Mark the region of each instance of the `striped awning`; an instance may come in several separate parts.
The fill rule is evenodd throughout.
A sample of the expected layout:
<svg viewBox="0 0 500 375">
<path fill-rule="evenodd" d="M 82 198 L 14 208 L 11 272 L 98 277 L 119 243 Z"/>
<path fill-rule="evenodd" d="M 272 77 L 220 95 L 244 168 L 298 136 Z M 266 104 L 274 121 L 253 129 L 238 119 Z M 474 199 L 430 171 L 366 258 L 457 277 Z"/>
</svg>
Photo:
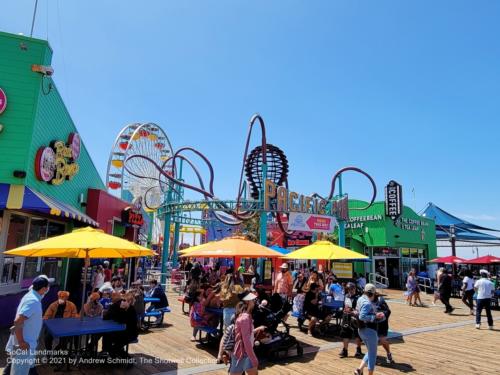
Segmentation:
<svg viewBox="0 0 500 375">
<path fill-rule="evenodd" d="M 15 185 L 0 183 L 0 209 L 25 210 L 30 211 L 34 211 L 55 216 L 79 221 L 93 226 L 98 227 L 99 225 L 96 221 L 71 206 L 51 198 L 24 185 Z"/>
</svg>

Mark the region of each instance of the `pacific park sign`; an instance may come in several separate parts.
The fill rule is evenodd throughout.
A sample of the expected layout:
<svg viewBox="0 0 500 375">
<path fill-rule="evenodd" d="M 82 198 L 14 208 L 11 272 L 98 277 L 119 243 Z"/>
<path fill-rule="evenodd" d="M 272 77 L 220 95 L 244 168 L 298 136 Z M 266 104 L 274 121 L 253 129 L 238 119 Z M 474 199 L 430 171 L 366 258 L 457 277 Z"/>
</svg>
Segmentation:
<svg viewBox="0 0 500 375">
<path fill-rule="evenodd" d="M 339 220 L 346 221 L 349 219 L 348 206 L 348 200 L 347 196 L 335 201 L 328 201 L 322 198 L 303 195 L 289 190 L 284 186 L 277 186 L 272 180 L 266 180 L 264 194 L 264 210 L 269 212 L 288 213 L 302 213 L 318 215 L 323 215 L 335 217 Z"/>
</svg>

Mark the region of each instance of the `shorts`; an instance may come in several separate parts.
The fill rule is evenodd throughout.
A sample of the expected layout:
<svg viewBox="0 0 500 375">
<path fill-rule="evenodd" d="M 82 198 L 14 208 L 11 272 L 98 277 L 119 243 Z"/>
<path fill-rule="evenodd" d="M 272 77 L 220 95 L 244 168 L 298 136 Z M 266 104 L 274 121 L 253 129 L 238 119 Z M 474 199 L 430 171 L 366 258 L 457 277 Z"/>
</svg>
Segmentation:
<svg viewBox="0 0 500 375">
<path fill-rule="evenodd" d="M 233 356 L 231 358 L 231 362 L 229 370 L 230 373 L 242 373 L 254 367 L 251 362 L 251 361 L 248 356 L 244 355 L 243 358 L 239 359 Z"/>
<path fill-rule="evenodd" d="M 306 312 L 306 315 L 308 318 L 313 317 L 317 318 L 318 320 L 322 320 L 326 318 L 327 316 L 331 315 L 329 312 L 318 308 L 316 308 L 311 311 Z"/>
<path fill-rule="evenodd" d="M 380 322 L 377 327 L 377 333 L 379 337 L 382 336 L 387 337 L 388 335 L 389 326 L 388 325 L 386 321 L 382 322 Z"/>
</svg>

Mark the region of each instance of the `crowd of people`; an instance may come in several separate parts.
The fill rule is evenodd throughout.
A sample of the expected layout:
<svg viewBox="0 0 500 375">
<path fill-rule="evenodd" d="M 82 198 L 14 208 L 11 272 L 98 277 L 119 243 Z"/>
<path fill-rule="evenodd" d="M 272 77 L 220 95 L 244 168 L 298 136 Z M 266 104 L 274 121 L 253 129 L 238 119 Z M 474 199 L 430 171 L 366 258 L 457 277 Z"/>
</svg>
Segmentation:
<svg viewBox="0 0 500 375">
<path fill-rule="evenodd" d="M 244 371 L 248 374 L 257 374 L 258 360 L 254 351 L 254 342 L 267 332 L 268 327 L 261 325 L 256 313 L 260 307 L 273 305 L 276 298 L 281 304 L 281 310 L 287 312 L 291 310 L 304 320 L 308 320 L 307 333 L 312 336 L 328 325 L 334 314 L 339 312 L 324 306 L 325 301 L 342 301 L 340 335 L 344 345 L 339 355 L 342 358 L 348 357 L 348 344 L 353 339 L 356 345 L 356 357 L 361 358 L 362 362 L 356 373 L 360 373 L 366 366 L 371 374 L 375 364 L 377 345 L 382 345 L 386 352 L 388 364 L 394 363 L 388 339 L 390 309 L 385 300 L 377 293 L 374 285 L 367 283 L 364 275 L 354 275 L 353 281 L 340 281 L 333 272 L 314 269 L 296 269 L 283 262 L 275 277 L 272 287 L 267 293 L 261 286 L 253 284 L 246 288 L 240 275 L 255 271 L 241 267 L 234 269 L 230 267 L 225 269 L 223 276 L 218 266 L 205 268 L 196 262 L 188 267 L 188 279 L 183 300 L 190 304 L 189 319 L 193 330 L 191 341 L 197 341 L 196 335 L 202 327 L 216 328 L 219 323 L 218 316 L 213 313 L 213 309 L 222 309 L 224 335 L 220 341 L 217 359 L 218 363 L 230 363 L 229 374 L 240 374 Z M 367 346 L 367 354 L 362 353 L 361 344 L 363 340 Z M 373 318 L 368 310 L 368 305 L 373 307 Z M 367 321 L 366 326 L 361 326 L 361 321 Z M 287 319 L 286 313 L 282 321 Z"/>
<path fill-rule="evenodd" d="M 455 309 L 450 303 L 450 299 L 452 295 L 454 281 L 457 281 L 460 286 L 461 299 L 463 303 L 469 311 L 471 315 L 476 317 L 476 328 L 480 330 L 481 324 L 481 316 L 483 309 L 485 312 L 489 329 L 493 329 L 493 321 L 491 312 L 492 298 L 495 291 L 495 287 L 490 274 L 486 269 L 481 269 L 477 272 L 473 272 L 468 268 L 461 268 L 454 277 L 447 268 L 441 266 L 436 273 L 435 281 L 436 285 L 432 305 L 435 306 L 437 301 L 441 301 L 445 307 L 444 313 L 451 314 Z M 474 306 L 474 299 L 477 301 Z"/>
<path fill-rule="evenodd" d="M 377 291 L 375 285 L 367 282 L 363 274 L 355 275 L 352 280 L 340 280 L 333 272 L 314 269 L 296 269 L 284 262 L 280 267 L 271 287 L 267 289 L 261 285 L 259 276 L 254 268 L 213 267 L 204 267 L 198 262 L 184 264 L 188 277 L 184 293 L 184 301 L 190 306 L 189 319 L 192 330 L 191 341 L 196 341 L 200 330 L 213 329 L 213 334 L 218 336 L 217 328 L 222 320 L 223 335 L 220 340 L 217 358 L 218 363 L 229 363 L 229 374 L 257 374 L 258 362 L 254 347 L 271 336 L 269 327 L 257 315 L 263 309 L 272 310 L 277 303 L 283 315 L 280 319 L 286 322 L 290 310 L 299 319 L 299 326 L 308 319 L 307 333 L 311 336 L 321 333 L 323 327 L 327 327 L 333 317 L 340 318 L 340 336 L 343 344 L 338 357 L 345 358 L 349 356 L 349 343 L 353 341 L 356 347 L 355 356 L 362 361 L 353 373 L 362 374 L 365 367 L 370 375 L 374 373 L 378 344 L 385 349 L 387 365 L 394 363 L 388 336 L 391 311 L 388 304 Z M 64 349 L 68 347 L 68 341 L 64 339 L 55 340 L 48 331 L 42 331 L 42 320 L 77 318 L 82 314 L 86 317 L 115 321 L 126 325 L 126 330 L 110 334 L 90 335 L 86 347 L 97 353 L 98 344 L 102 338 L 102 355 L 121 358 L 128 357 L 124 347 L 137 339 L 145 312 L 169 306 L 164 288 L 155 279 L 149 280 L 145 290 L 142 280 L 137 280 L 127 289 L 119 269 L 113 274 L 108 262 L 96 267 L 92 280 L 92 289 L 80 312 L 67 291 L 59 291 L 55 300 L 42 313 L 41 300 L 50 290 L 50 280 L 44 275 L 35 278 L 29 291 L 20 302 L 7 347 L 12 356 L 20 356 L 14 349 L 23 349 L 25 361 L 12 361 L 15 374 L 27 374 L 29 369 L 26 364 L 32 363 L 41 331 L 46 349 Z M 476 327 L 481 328 L 481 313 L 485 309 L 489 328 L 493 328 L 490 300 L 494 287 L 486 270 L 480 270 L 480 277 L 477 281 L 470 271 L 465 270 L 459 274 L 462 279 L 462 301 L 476 318 Z M 445 313 L 451 313 L 454 309 L 449 302 L 452 290 L 452 277 L 445 268 L 439 268 L 436 277 L 437 287 L 434 296 L 434 304 L 439 300 L 445 305 Z M 406 299 L 408 304 L 421 306 L 420 289 L 415 269 L 408 273 Z M 341 302 L 341 309 L 332 310 L 328 305 L 333 301 Z M 243 274 L 252 274 L 251 284 L 244 284 Z M 145 297 L 153 297 L 154 301 L 146 310 Z M 362 342 L 366 348 L 366 354 L 362 350 Z"/>
<path fill-rule="evenodd" d="M 37 346 L 41 335 L 46 350 L 66 350 L 69 346 L 69 339 L 64 337 L 55 340 L 47 329 L 42 329 L 43 320 L 78 318 L 82 316 L 88 318 L 101 318 L 105 320 L 112 320 L 126 325 L 126 330 L 110 333 L 90 335 L 86 346 L 87 350 L 97 353 L 98 343 L 102 338 L 102 347 L 101 356 L 115 358 L 128 358 L 125 348 L 129 343 L 137 340 L 139 331 L 143 329 L 142 325 L 145 309 L 144 297 L 151 297 L 156 300 L 149 305 L 148 310 L 158 309 L 168 306 L 168 300 L 165 292 L 155 278 L 149 281 L 146 292 L 141 279 L 132 283 L 128 290 L 118 268 L 113 276 L 108 262 L 98 266 L 92 279 L 92 288 L 80 312 L 70 297 L 75 297 L 75 301 L 79 301 L 79 296 L 71 296 L 69 292 L 62 290 L 58 291 L 56 300 L 49 304 L 44 313 L 42 309 L 42 299 L 49 293 L 51 281 L 46 275 L 37 276 L 33 281 L 28 293 L 21 299 L 16 312 L 16 316 L 6 348 L 12 359 L 3 374 L 33 374 Z"/>
</svg>

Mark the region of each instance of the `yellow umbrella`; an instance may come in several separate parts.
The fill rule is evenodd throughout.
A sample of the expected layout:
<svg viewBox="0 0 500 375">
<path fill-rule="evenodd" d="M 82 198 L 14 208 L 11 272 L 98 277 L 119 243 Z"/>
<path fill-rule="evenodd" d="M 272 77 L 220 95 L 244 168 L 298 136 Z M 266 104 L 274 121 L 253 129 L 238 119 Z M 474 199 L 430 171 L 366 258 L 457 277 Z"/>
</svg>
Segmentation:
<svg viewBox="0 0 500 375">
<path fill-rule="evenodd" d="M 252 258 L 274 258 L 281 257 L 283 254 L 256 243 L 248 240 L 243 237 L 239 237 L 235 236 L 226 238 L 219 241 L 215 241 L 193 247 L 180 256 L 185 257 L 216 258 L 229 258 L 233 257 Z"/>
<path fill-rule="evenodd" d="M 90 258 L 124 258 L 150 256 L 156 255 L 153 251 L 149 249 L 124 239 L 107 234 L 101 230 L 90 227 L 76 229 L 69 233 L 33 243 L 11 250 L 5 252 L 6 255 L 31 257 L 50 257 L 73 258 L 85 258 L 85 263 L 84 282 L 82 300 L 82 309 L 84 302 L 88 262 Z"/>
<path fill-rule="evenodd" d="M 363 261 L 369 261 L 369 257 L 363 255 L 356 252 L 334 244 L 328 241 L 317 241 L 312 244 L 292 252 L 282 258 L 289 259 L 328 260 L 340 260 Z"/>
</svg>

